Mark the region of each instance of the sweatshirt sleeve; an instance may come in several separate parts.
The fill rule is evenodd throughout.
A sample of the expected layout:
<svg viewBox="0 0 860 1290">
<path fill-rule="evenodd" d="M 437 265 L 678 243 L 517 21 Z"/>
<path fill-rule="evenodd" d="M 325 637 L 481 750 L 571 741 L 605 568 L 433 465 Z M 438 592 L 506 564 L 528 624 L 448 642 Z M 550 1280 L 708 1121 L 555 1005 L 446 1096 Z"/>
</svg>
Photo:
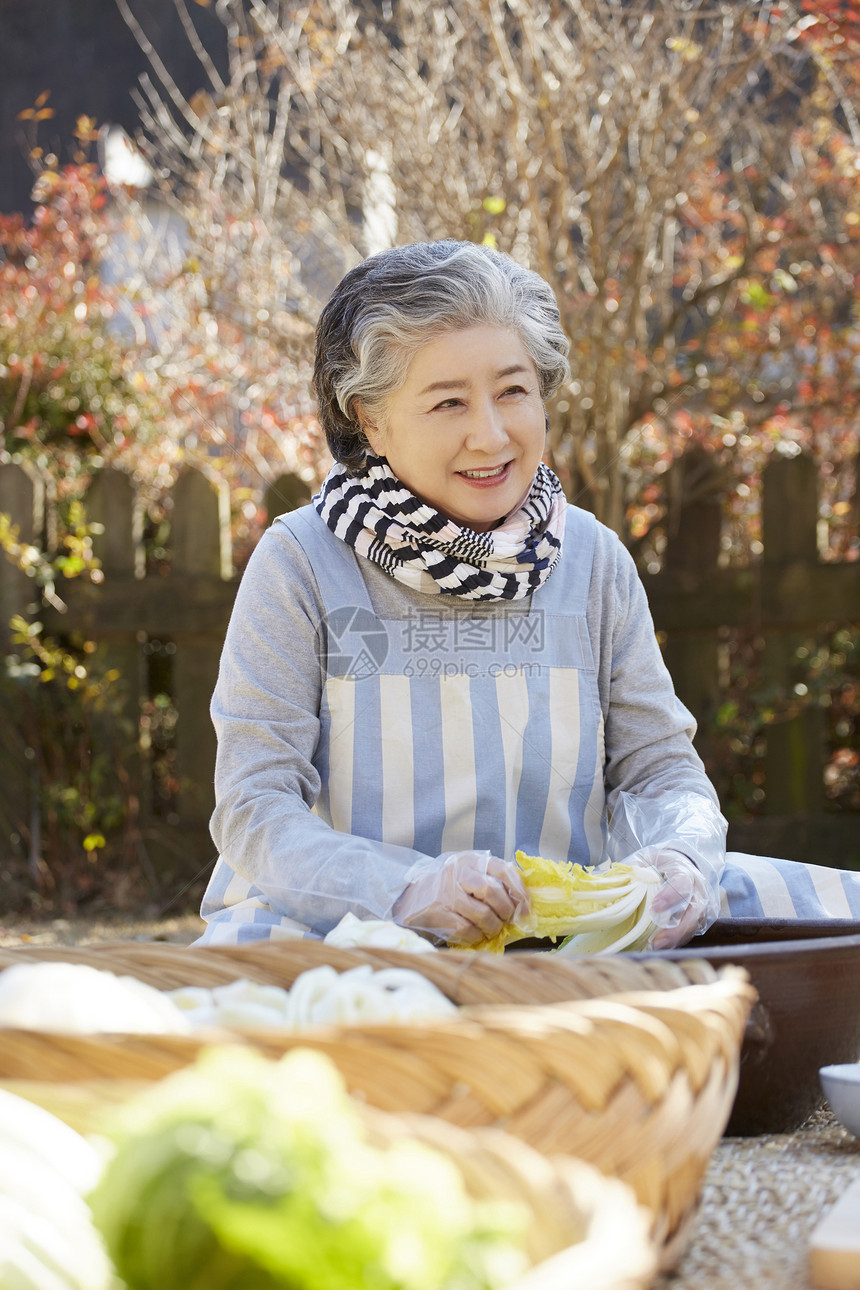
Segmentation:
<svg viewBox="0 0 860 1290">
<path fill-rule="evenodd" d="M 349 911 L 361 918 L 388 918 L 413 866 L 427 858 L 410 849 L 337 832 L 312 811 L 322 785 L 313 761 L 319 736 L 324 641 L 317 587 L 306 556 L 285 525 L 275 522 L 257 545 L 241 580 L 225 639 L 211 713 L 218 740 L 215 775 L 216 806 L 209 826 L 220 857 L 202 905 L 203 918 L 216 921 L 230 917 L 230 906 L 243 899 L 258 910 L 240 939 L 270 935 L 279 922 L 297 932 L 324 934 Z"/>
<path fill-rule="evenodd" d="M 699 867 L 718 901 L 717 887 L 725 864 L 726 823 L 720 811 L 718 798 L 692 742 L 696 727 L 694 718 L 677 697 L 658 644 L 644 588 L 632 558 L 618 539 L 604 530 L 602 560 L 604 564 L 599 682 L 604 710 L 606 737 L 605 775 L 610 817 L 611 851 L 616 858 L 651 844 L 680 851 Z"/>
</svg>

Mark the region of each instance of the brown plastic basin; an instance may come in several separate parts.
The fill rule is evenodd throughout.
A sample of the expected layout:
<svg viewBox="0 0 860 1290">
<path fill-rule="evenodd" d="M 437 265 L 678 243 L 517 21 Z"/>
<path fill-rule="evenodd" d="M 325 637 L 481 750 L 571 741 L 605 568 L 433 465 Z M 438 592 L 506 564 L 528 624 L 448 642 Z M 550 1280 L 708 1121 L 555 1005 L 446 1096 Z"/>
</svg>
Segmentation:
<svg viewBox="0 0 860 1290">
<path fill-rule="evenodd" d="M 818 1077 L 820 1066 L 860 1060 L 860 923 L 848 919 L 799 924 L 786 921 L 729 920 L 718 922 L 692 946 L 660 954 L 669 958 L 701 957 L 718 967 L 736 963 L 746 969 L 760 997 L 748 1024 L 742 1051 L 739 1087 L 726 1134 L 744 1136 L 795 1131 L 812 1112 L 825 1104 Z"/>
</svg>

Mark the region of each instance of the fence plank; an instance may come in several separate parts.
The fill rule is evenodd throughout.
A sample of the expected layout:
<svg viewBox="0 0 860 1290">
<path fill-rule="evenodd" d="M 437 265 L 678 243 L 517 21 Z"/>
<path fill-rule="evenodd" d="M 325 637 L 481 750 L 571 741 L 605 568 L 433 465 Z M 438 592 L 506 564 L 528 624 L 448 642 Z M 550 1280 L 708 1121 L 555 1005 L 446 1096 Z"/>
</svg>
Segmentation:
<svg viewBox="0 0 860 1290">
<path fill-rule="evenodd" d="M 267 515 L 267 523 L 271 524 L 277 516 L 301 507 L 311 500 L 311 490 L 308 484 L 292 473 L 288 473 L 280 476 L 273 481 L 266 490 L 264 504 Z"/>
<path fill-rule="evenodd" d="M 818 510 L 818 469 L 813 459 L 805 452 L 792 457 L 773 457 L 763 471 L 762 494 L 763 563 L 765 568 L 797 562 L 818 563 L 817 532 Z"/>
<path fill-rule="evenodd" d="M 216 749 L 216 739 L 209 712 L 210 702 L 217 678 L 221 647 L 221 641 L 205 635 L 196 637 L 188 635 L 177 641 L 173 672 L 175 700 L 177 711 L 176 743 L 177 771 L 179 780 L 178 811 L 181 822 L 206 824 L 214 808 L 214 772 Z"/>
<path fill-rule="evenodd" d="M 28 849 L 21 835 L 21 828 L 32 830 L 34 817 L 32 812 L 34 766 L 24 733 L 17 723 L 6 719 L 0 725 L 0 857 L 20 862 L 26 858 L 34 880 L 39 870 L 38 837 Z M 0 465 L 0 513 L 6 514 L 18 531 L 18 542 L 41 546 L 44 521 L 44 486 L 36 475 L 14 463 Z M 10 619 L 17 614 L 26 614 L 28 605 L 37 598 L 35 584 L 0 550 L 0 650 L 5 653 L 11 646 Z M 10 700 L 14 695 L 14 680 L 4 678 L 4 685 L 10 687 Z"/>
<path fill-rule="evenodd" d="M 93 535 L 93 553 L 99 560 L 103 573 L 110 579 L 134 579 L 143 569 L 142 516 L 137 507 L 133 482 L 126 473 L 106 468 L 94 476 L 86 493 L 85 508 L 87 522 L 102 525 L 103 533 Z M 133 730 L 139 727 L 141 702 L 146 694 L 143 656 L 138 624 L 130 617 L 98 634 L 101 656 L 106 666 L 120 671 L 124 696 L 124 713 Z M 97 588 L 100 600 L 104 599 L 100 584 Z"/>
<path fill-rule="evenodd" d="M 226 481 L 215 481 L 198 471 L 189 469 L 183 472 L 172 490 L 172 508 L 170 540 L 172 570 L 177 573 L 228 579 L 232 574 L 232 556 L 230 538 L 229 490 Z"/>
<path fill-rule="evenodd" d="M 106 468 L 95 475 L 87 492 L 85 501 L 87 522 L 102 525 L 103 532 L 93 536 L 93 551 L 106 575 L 134 577 L 142 573 L 142 517 L 137 508 L 133 481 L 123 472 Z"/>
<path fill-rule="evenodd" d="M 216 682 L 223 631 L 216 636 L 199 630 L 174 634 L 174 696 L 177 712 L 176 741 L 177 773 L 180 785 L 178 802 L 180 821 L 204 825 L 214 806 L 214 770 L 216 742 L 208 708 Z M 225 482 L 215 483 L 198 472 L 185 471 L 174 488 L 171 528 L 172 576 L 193 577 L 202 584 L 209 580 L 219 582 L 232 572 L 229 519 L 229 494 Z"/>
<path fill-rule="evenodd" d="M 8 515 L 11 523 L 18 531 L 18 542 L 25 544 L 41 545 L 44 516 L 44 487 L 36 476 L 15 463 L 0 465 L 0 513 Z M 0 552 L 0 643 L 7 644 L 9 640 L 8 624 L 11 616 L 25 612 L 28 603 L 36 598 L 34 583 L 16 566 L 4 552 Z"/>
<path fill-rule="evenodd" d="M 712 456 L 699 449 L 689 450 L 675 465 L 669 485 L 670 496 L 682 497 L 693 491 L 697 499 L 690 505 L 676 507 L 670 513 L 664 566 L 668 574 L 705 582 L 717 569 L 721 532 L 721 509 L 716 469 Z M 670 634 L 664 646 L 664 658 L 673 679 L 678 696 L 700 722 L 717 707 L 719 699 L 718 652 L 719 644 L 717 632 L 711 627 L 697 628 Z M 709 738 L 706 727 L 701 723 L 695 740 L 701 756 L 707 755 Z"/>
<path fill-rule="evenodd" d="M 771 460 L 763 473 L 762 511 L 763 545 L 762 576 L 766 585 L 772 573 L 803 562 L 808 577 L 817 571 L 818 470 L 812 458 L 803 453 L 796 457 Z M 776 721 L 767 729 L 765 765 L 765 810 L 768 815 L 808 815 L 824 807 L 824 718 L 821 708 L 810 706 L 791 718 Z M 803 643 L 803 636 L 796 632 L 766 633 L 762 665 L 763 681 L 780 695 L 790 700 L 794 686 L 802 681 L 797 652 Z M 784 577 L 782 584 L 785 594 L 793 594 Z"/>
</svg>

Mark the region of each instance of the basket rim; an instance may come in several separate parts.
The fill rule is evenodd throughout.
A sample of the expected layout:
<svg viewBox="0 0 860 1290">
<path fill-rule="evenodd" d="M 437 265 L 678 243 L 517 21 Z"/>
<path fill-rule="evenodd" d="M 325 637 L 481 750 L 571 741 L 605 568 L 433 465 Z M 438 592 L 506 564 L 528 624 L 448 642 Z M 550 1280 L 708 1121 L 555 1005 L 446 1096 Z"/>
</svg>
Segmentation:
<svg viewBox="0 0 860 1290">
<path fill-rule="evenodd" d="M 54 1031 L 39 1027 L 5 1026 L 0 1023 L 0 1036 L 18 1033 L 71 1040 L 140 1041 L 200 1041 L 204 1044 L 223 1042 L 226 1036 L 288 1035 L 292 1036 L 348 1033 L 389 1034 L 396 1030 L 408 1032 L 463 1030 L 467 1024 L 517 1030 L 528 1027 L 533 1016 L 550 1026 L 554 1020 L 561 1029 L 569 1029 L 568 1019 L 575 1016 L 601 1021 L 610 1018 L 636 1027 L 650 1008 L 694 1017 L 714 1010 L 713 1005 L 722 1002 L 756 1001 L 757 993 L 746 970 L 741 966 L 730 964 L 718 970 L 713 981 L 680 985 L 664 989 L 625 990 L 592 997 L 526 1004 L 511 1002 L 465 1004 L 457 1006 L 456 1012 L 405 1021 L 399 1019 L 317 1024 L 294 1030 L 276 1026 L 237 1026 L 201 1027 L 185 1033 L 153 1031 Z"/>
</svg>

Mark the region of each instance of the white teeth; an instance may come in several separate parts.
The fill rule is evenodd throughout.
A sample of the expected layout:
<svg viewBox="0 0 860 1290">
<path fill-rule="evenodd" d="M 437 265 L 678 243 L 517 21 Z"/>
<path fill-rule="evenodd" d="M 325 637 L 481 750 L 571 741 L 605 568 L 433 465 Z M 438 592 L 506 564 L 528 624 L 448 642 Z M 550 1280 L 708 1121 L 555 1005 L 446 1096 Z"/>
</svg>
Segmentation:
<svg viewBox="0 0 860 1290">
<path fill-rule="evenodd" d="M 503 473 L 507 467 L 507 462 L 500 467 L 490 470 L 465 470 L 458 473 L 470 478 L 487 478 L 499 475 Z"/>
</svg>

